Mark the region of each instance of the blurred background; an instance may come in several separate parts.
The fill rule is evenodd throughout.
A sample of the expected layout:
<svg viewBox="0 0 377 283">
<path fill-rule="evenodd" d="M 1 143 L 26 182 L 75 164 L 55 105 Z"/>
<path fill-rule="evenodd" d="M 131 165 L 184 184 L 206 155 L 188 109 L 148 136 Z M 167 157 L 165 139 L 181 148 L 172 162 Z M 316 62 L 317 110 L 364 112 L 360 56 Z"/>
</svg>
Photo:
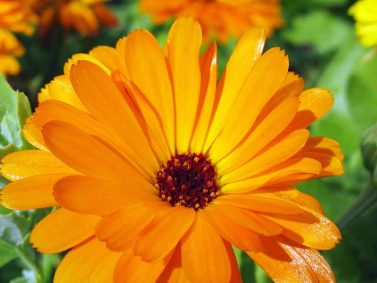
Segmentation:
<svg viewBox="0 0 377 283">
<path fill-rule="evenodd" d="M 371 128 L 377 121 L 377 59 L 375 47 L 366 48 L 361 45 L 356 35 L 354 19 L 350 16 L 348 11 L 355 1 L 343 0 L 281 0 L 282 12 L 285 24 L 274 32 L 267 42 L 267 47 L 279 46 L 286 51 L 290 60 L 290 69 L 304 78 L 307 88 L 316 86 L 330 89 L 335 97 L 335 104 L 331 112 L 312 127 L 313 136 L 328 136 L 339 141 L 345 153 L 345 174 L 340 177 L 311 181 L 298 187 L 319 199 L 324 208 L 326 215 L 340 226 L 344 238 L 336 249 L 322 253 L 333 268 L 338 282 L 377 282 L 377 190 L 374 179 L 374 143 L 377 143 L 377 130 Z M 37 95 L 43 86 L 55 76 L 62 73 L 64 64 L 74 53 L 88 53 L 94 46 L 105 45 L 114 46 L 117 40 L 136 28 L 144 28 L 150 30 L 162 44 L 172 21 L 159 25 L 153 24 L 149 15 L 140 12 L 138 1 L 134 0 L 109 1 L 106 5 L 114 14 L 118 22 L 117 27 L 101 25 L 96 36 L 83 36 L 78 32 L 68 32 L 58 25 L 44 34 L 40 29 L 31 36 L 16 32 L 17 37 L 25 49 L 24 55 L 19 58 L 21 66 L 20 73 L 16 76 L 8 75 L 7 79 L 13 88 L 26 94 L 33 110 L 37 104 Z M 35 252 L 26 241 L 31 227 L 48 212 L 44 210 L 12 213 L 0 207 L 0 282 L 22 283 L 43 282 L 51 282 L 52 275 L 61 255 L 42 255 Z M 12 101 L 0 95 L 0 115 L 7 105 L 15 108 L 14 112 L 3 114 L 3 118 L 12 121 L 15 130 L 9 132 L 2 126 L 0 134 L 0 157 L 11 151 L 28 147 L 20 133 L 20 128 L 30 112 L 27 100 L 21 95 Z M 270 282 L 267 276 L 243 254 L 238 251 L 237 255 L 245 282 Z M 236 42 L 234 38 L 219 46 L 219 62 L 222 70 Z"/>
</svg>

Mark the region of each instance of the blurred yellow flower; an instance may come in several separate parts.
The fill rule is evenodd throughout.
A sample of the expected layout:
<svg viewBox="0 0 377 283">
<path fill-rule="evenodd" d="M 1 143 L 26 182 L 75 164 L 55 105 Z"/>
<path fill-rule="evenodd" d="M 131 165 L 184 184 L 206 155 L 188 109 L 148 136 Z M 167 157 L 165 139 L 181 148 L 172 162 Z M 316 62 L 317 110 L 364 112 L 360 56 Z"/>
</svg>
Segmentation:
<svg viewBox="0 0 377 283">
<path fill-rule="evenodd" d="M 237 44 L 228 62 L 222 78 L 218 81 L 217 47 L 214 43 L 201 55 L 202 33 L 198 22 L 181 17 L 172 26 L 163 50 L 153 35 L 144 30 L 138 30 L 119 40 L 115 48 L 99 47 L 86 54 L 77 54 L 65 65 L 64 74 L 55 78 L 41 93 L 39 106 L 28 122 L 24 132 L 25 136 L 37 149 L 11 153 L 2 159 L 1 173 L 12 182 L 1 190 L 1 204 L 12 209 L 33 209 L 56 206 L 60 207 L 40 221 L 31 233 L 30 240 L 40 252 L 53 253 L 69 250 L 56 272 L 54 283 L 83 282 L 151 283 L 155 282 L 242 283 L 232 245 L 243 250 L 277 282 L 336 282 L 331 268 L 317 250 L 333 249 L 341 237 L 338 228 L 325 217 L 318 201 L 294 188 L 295 184 L 307 180 L 343 174 L 343 155 L 337 142 L 329 138 L 312 136 L 307 128 L 331 109 L 333 99 L 328 90 L 317 88 L 304 90 L 304 80 L 289 71 L 288 57 L 277 47 L 264 52 L 265 35 L 262 29 L 256 28 L 246 33 Z"/>
<path fill-rule="evenodd" d="M 12 32 L 19 32 L 28 35 L 32 34 L 33 30 L 32 23 L 36 21 L 33 15 L 22 0 L 0 0 L 0 74 L 5 75 L 9 74 L 14 75 L 20 72 L 20 66 L 16 58 L 24 53 L 23 46 Z"/>
<path fill-rule="evenodd" d="M 222 42 L 226 42 L 230 36 L 238 38 L 252 27 L 263 27 L 269 36 L 275 28 L 282 26 L 283 20 L 281 17 L 281 8 L 279 0 L 198 0 L 179 0 L 175 1 L 157 0 L 141 0 L 141 11 L 151 14 L 153 21 L 158 24 L 166 22 L 172 17 L 183 16 L 190 16 L 197 20 L 201 25 L 203 30 L 204 36 L 207 41 L 213 37 Z"/>
<path fill-rule="evenodd" d="M 50 30 L 52 26 L 59 23 L 66 29 L 74 29 L 84 36 L 95 35 L 98 31 L 100 23 L 110 26 L 114 26 L 117 24 L 117 20 L 113 14 L 105 5 L 106 0 L 26 0 L 34 11 L 39 17 L 40 30 L 42 35 L 46 34 Z"/>
<path fill-rule="evenodd" d="M 350 8 L 349 13 L 355 18 L 356 22 L 356 31 L 360 39 L 361 44 L 366 47 L 375 46 L 377 45 L 377 0 L 360 0 Z"/>
</svg>

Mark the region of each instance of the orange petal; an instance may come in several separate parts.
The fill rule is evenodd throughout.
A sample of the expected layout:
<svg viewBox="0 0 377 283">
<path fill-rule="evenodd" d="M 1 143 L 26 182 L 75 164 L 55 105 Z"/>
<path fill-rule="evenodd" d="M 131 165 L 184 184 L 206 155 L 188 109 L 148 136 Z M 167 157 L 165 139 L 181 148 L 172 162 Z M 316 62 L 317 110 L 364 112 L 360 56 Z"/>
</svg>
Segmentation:
<svg viewBox="0 0 377 283">
<path fill-rule="evenodd" d="M 135 256 L 131 249 L 122 255 L 115 270 L 114 283 L 132 283 L 137 282 L 150 283 L 154 283 L 159 277 L 169 262 L 171 255 L 168 256 L 164 259 L 151 262 L 147 262 L 142 260 L 140 256 Z"/>
<path fill-rule="evenodd" d="M 233 194 L 226 195 L 219 197 L 216 201 L 220 205 L 223 203 L 228 204 L 245 209 L 251 210 L 256 212 L 289 215 L 302 214 L 303 210 L 296 205 L 290 201 L 283 198 L 278 195 L 271 194 L 267 194 L 259 193 L 258 189 L 255 193 L 249 194 L 239 194 L 231 195 Z"/>
<path fill-rule="evenodd" d="M 123 207 L 135 202 L 135 198 L 155 198 L 154 194 L 155 190 L 153 186 L 143 179 L 142 178 L 143 183 L 133 183 L 121 184 L 102 179 L 85 176 L 69 176 L 62 179 L 54 186 L 54 195 L 57 202 L 62 206 L 76 212 L 81 213 L 99 215 L 103 216 L 108 215 Z"/>
<path fill-rule="evenodd" d="M 198 111 L 196 119 L 196 124 L 191 143 L 190 147 L 192 152 L 202 152 L 204 144 L 208 131 L 211 119 L 213 114 L 215 103 L 215 99 L 217 79 L 217 46 L 215 43 L 209 47 L 201 59 L 201 71 L 202 75 L 201 82 L 201 91 L 199 100 Z"/>
<path fill-rule="evenodd" d="M 213 210 L 209 207 L 203 211 L 203 215 L 205 216 L 207 220 L 218 232 L 221 236 L 233 245 L 243 250 L 257 250 L 261 249 L 261 245 L 259 237 L 256 233 L 241 227 L 235 224 L 230 220 L 222 214 L 220 214 L 218 209 Z"/>
<path fill-rule="evenodd" d="M 254 176 L 259 174 L 285 161 L 296 154 L 305 144 L 309 136 L 309 131 L 305 129 L 301 129 L 296 131 L 285 137 L 269 147 L 264 151 L 239 168 L 221 177 L 221 182 L 225 183 L 229 183 L 234 182 Z"/>
<path fill-rule="evenodd" d="M 195 211 L 179 205 L 169 210 L 166 210 L 162 213 L 157 214 L 152 222 L 143 230 L 139 236 L 135 246 L 135 254 L 141 256 L 146 261 L 154 261 L 162 258 L 172 251 L 182 237 L 192 225 L 195 217 Z M 158 245 L 156 245 L 156 239 L 160 239 Z"/>
<path fill-rule="evenodd" d="M 153 153 L 146 137 L 133 110 L 109 76 L 99 67 L 92 63 L 87 61 L 79 61 L 76 65 L 72 67 L 71 74 L 72 85 L 85 106 L 89 109 L 90 113 L 107 129 L 116 143 L 122 145 L 122 150 L 129 160 L 133 161 L 150 176 L 159 168 L 156 158 Z M 93 85 L 93 81 L 98 82 Z M 127 125 L 127 127 L 121 126 L 122 125 Z"/>
<path fill-rule="evenodd" d="M 275 188 L 264 188 L 256 190 L 255 193 L 261 193 L 265 192 L 268 193 L 272 193 L 277 196 L 284 199 L 294 202 L 300 205 L 301 206 L 307 207 L 319 213 L 323 214 L 323 210 L 320 203 L 319 204 L 318 200 L 309 195 L 298 190 L 294 188 L 284 188 L 279 187 Z M 243 196 L 238 196 L 241 197 Z"/>
<path fill-rule="evenodd" d="M 222 217 L 226 218 L 235 225 L 246 229 L 255 233 L 267 236 L 272 236 L 280 234 L 282 232 L 282 228 L 271 221 L 249 210 L 235 206 L 234 206 L 220 200 L 213 203 L 209 209 L 218 217 Z"/>
<path fill-rule="evenodd" d="M 219 175 L 222 175 L 238 168 L 252 158 L 283 131 L 289 124 L 296 115 L 298 105 L 298 101 L 296 97 L 291 97 L 282 102 L 265 117 L 252 132 L 248 138 L 239 145 L 239 147 L 229 155 L 220 161 L 217 166 Z"/>
<path fill-rule="evenodd" d="M 278 91 L 276 93 L 268 103 L 265 108 L 261 114 L 264 116 L 268 115 L 269 110 L 274 108 L 278 105 L 283 101 L 289 98 L 294 97 L 298 98 L 300 96 L 304 89 L 305 84 L 304 80 L 300 77 L 291 72 L 288 72 Z"/>
<path fill-rule="evenodd" d="M 9 180 L 14 181 L 28 177 L 39 175 L 58 174 L 69 174 L 77 172 L 67 166 L 59 160 L 52 154 L 50 152 L 39 150 L 26 150 L 24 151 L 20 151 L 9 154 L 1 160 L 0 170 L 2 175 Z"/>
<path fill-rule="evenodd" d="M 118 85 L 124 88 L 125 92 L 132 94 L 134 98 L 138 100 L 138 106 L 141 112 L 139 117 L 142 122 L 143 127 L 149 140 L 151 147 L 159 161 L 160 165 L 161 164 L 170 158 L 172 154 L 175 150 L 174 140 L 173 140 L 171 145 L 172 149 L 169 149 L 166 133 L 162 120 L 159 115 L 157 110 L 150 103 L 145 96 L 135 85 L 130 82 L 126 81 L 117 75 L 120 74 L 114 74 L 113 77 L 114 81 L 116 81 Z M 174 125 L 174 119 L 170 122 Z"/>
<path fill-rule="evenodd" d="M 264 269 L 274 282 L 293 282 L 324 283 L 330 283 L 335 282 L 335 277 L 330 267 L 322 256 L 315 250 L 282 243 L 277 243 L 272 239 L 265 238 L 264 243 L 264 252 L 247 252 L 250 257 L 259 265 Z"/>
<path fill-rule="evenodd" d="M 123 37 L 117 41 L 116 46 L 117 56 L 118 54 L 119 60 L 115 63 L 117 63 L 117 68 L 125 79 L 129 81 L 130 79 L 129 72 L 128 72 L 126 56 L 127 44 L 127 37 L 125 36 Z"/>
<path fill-rule="evenodd" d="M 30 116 L 26 121 L 24 125 L 24 127 L 22 131 L 24 138 L 32 145 L 38 149 L 39 149 L 47 151 L 49 150 L 45 147 L 43 139 L 41 135 L 39 126 L 35 123 L 31 122 L 33 117 L 34 116 Z"/>
<path fill-rule="evenodd" d="M 231 265 L 231 277 L 230 282 L 233 283 L 241 283 L 243 282 L 236 258 L 232 247 L 231 244 L 230 244 L 225 241 L 224 240 L 224 244 L 227 250 L 229 258 Z"/>
<path fill-rule="evenodd" d="M 31 233 L 30 242 L 39 252 L 46 253 L 56 253 L 64 251 L 73 247 L 79 244 L 93 235 L 95 226 L 99 219 L 98 217 L 94 216 L 84 215 L 71 212 L 63 208 L 60 208 L 42 219 L 35 227 Z"/>
<path fill-rule="evenodd" d="M 244 193 L 249 192 L 267 185 L 286 185 L 287 182 L 291 185 L 299 181 L 306 180 L 320 173 L 322 168 L 321 163 L 313 159 L 307 158 L 293 158 L 263 173 L 241 181 L 227 184 L 223 185 L 222 189 L 222 193 L 228 194 L 231 193 Z M 299 176 L 303 176 L 302 180 Z"/>
<path fill-rule="evenodd" d="M 177 283 L 175 282 L 184 283 L 191 283 L 182 266 L 181 244 L 178 244 L 169 262 L 169 263 L 156 282 L 157 283 Z"/>
<path fill-rule="evenodd" d="M 58 121 L 54 121 L 44 125 L 42 132 L 46 143 L 51 151 L 61 160 L 70 166 L 85 174 L 96 177 L 100 177 L 109 178 L 115 180 L 125 180 L 128 182 L 134 182 L 138 183 L 142 177 L 126 160 L 107 144 L 100 139 L 89 135 L 69 124 Z"/>
<path fill-rule="evenodd" d="M 131 80 L 140 90 L 145 96 L 148 101 L 157 112 L 159 117 L 163 123 L 166 136 L 171 153 L 175 151 L 174 122 L 174 108 L 172 88 L 166 63 L 159 45 L 156 39 L 148 32 L 143 30 L 139 30 L 129 34 L 126 44 L 126 60 L 127 66 Z M 150 109 L 141 109 L 143 113 Z M 135 95 L 135 98 L 139 100 L 141 98 Z"/>
<path fill-rule="evenodd" d="M 34 176 L 26 178 L 7 184 L 0 192 L 1 204 L 6 207 L 10 209 L 16 209 L 18 210 L 33 209 L 50 207 L 58 205 L 53 195 L 53 188 L 56 182 L 67 175 L 54 174 L 56 175 L 48 175 Z"/>
<path fill-rule="evenodd" d="M 310 137 L 308 140 L 307 144 L 305 145 L 304 149 L 308 149 L 317 150 L 322 152 L 326 152 L 330 153 L 331 152 L 335 157 L 341 161 L 343 161 L 344 157 L 344 155 L 342 151 L 338 142 L 332 139 L 325 137 Z"/>
<path fill-rule="evenodd" d="M 328 138 L 320 137 L 310 138 L 305 146 L 297 155 L 301 157 L 309 157 L 317 160 L 321 163 L 323 168 L 320 176 L 331 176 L 342 175 L 344 172 L 342 161 L 344 157 L 339 144 L 334 140 Z"/>
<path fill-rule="evenodd" d="M 305 91 L 300 95 L 299 100 L 300 102 L 299 111 L 296 117 L 290 126 L 289 131 L 302 128 L 306 128 L 315 121 L 319 119 L 329 111 L 333 104 L 334 98 L 328 90 L 319 88 L 314 88 Z"/>
<path fill-rule="evenodd" d="M 34 139 L 38 141 L 38 143 L 44 145 L 43 137 L 41 131 L 43 126 L 49 122 L 57 120 L 66 122 L 73 125 L 77 125 L 81 129 L 89 134 L 95 134 L 99 136 L 105 136 L 104 131 L 99 127 L 101 127 L 98 122 L 85 112 L 82 111 L 66 103 L 56 100 L 49 100 L 44 102 L 40 103 L 34 114 L 30 117 L 24 130 L 32 135 Z"/>
<path fill-rule="evenodd" d="M 173 86 L 175 102 L 176 126 L 176 147 L 179 152 L 187 152 L 189 145 L 195 121 L 200 92 L 200 84 L 201 78 L 199 60 L 199 55 L 202 39 L 200 24 L 189 18 L 179 18 L 172 26 L 169 33 L 167 41 L 168 57 L 167 59 L 169 64 Z"/>
<path fill-rule="evenodd" d="M 110 69 L 102 62 L 90 54 L 80 53 L 76 53 L 78 54 L 75 54 L 70 58 L 68 60 L 64 65 L 64 74 L 68 77 L 73 66 L 77 64 L 80 61 L 86 61 L 91 62 L 99 66 L 104 71 L 109 75 L 111 74 L 111 69 Z M 111 51 L 109 52 L 105 52 L 109 54 L 107 54 L 108 59 L 113 59 L 113 55 Z M 91 51 L 92 54 L 96 54 L 98 52 L 93 52 Z M 106 47 L 110 49 L 112 48 L 108 47 Z M 100 48 L 102 47 L 98 47 L 96 48 Z"/>
<path fill-rule="evenodd" d="M 221 113 L 227 118 L 223 128 L 217 139 L 210 149 L 211 156 L 215 162 L 221 159 L 234 149 L 242 140 L 246 136 L 264 107 L 273 96 L 279 88 L 285 77 L 288 71 L 288 60 L 284 53 L 277 48 L 273 48 L 268 51 L 256 62 L 254 67 L 250 72 L 229 111 L 230 115 L 227 113 Z M 252 101 L 252 107 L 250 107 L 250 101 Z M 271 80 L 272 76 L 275 79 Z"/>
<path fill-rule="evenodd" d="M 161 201 L 157 197 L 155 201 L 151 201 L 143 200 L 127 207 L 103 218 L 98 224 L 96 228 L 96 237 L 102 241 L 106 241 L 108 247 L 113 250 L 118 251 L 124 251 L 130 247 L 138 238 L 137 238 L 141 231 L 154 219 L 156 211 L 163 211 L 167 209 L 171 209 L 167 204 Z"/>
<path fill-rule="evenodd" d="M 54 283 L 79 282 L 85 282 L 98 283 L 111 282 L 113 281 L 114 271 L 121 254 L 108 250 L 105 245 L 94 238 L 89 240 L 74 248 L 65 255 L 62 261 L 58 266 L 54 278 Z"/>
<path fill-rule="evenodd" d="M 113 71 L 117 69 L 117 62 L 119 59 L 117 55 L 116 49 L 111 47 L 105 46 L 100 46 L 93 48 L 89 53 L 90 56 L 93 57 L 106 66 L 109 70 Z M 68 71 L 67 74 L 69 73 Z"/>
<path fill-rule="evenodd" d="M 231 265 L 227 250 L 222 239 L 217 232 L 200 212 L 197 212 L 195 221 L 192 227 L 182 239 L 182 264 L 187 275 L 192 282 L 205 283 L 226 283 L 230 282 L 231 274 Z"/>
<path fill-rule="evenodd" d="M 327 218 L 321 214 L 309 209 L 310 208 L 301 207 L 308 213 L 304 215 L 287 216 L 267 215 L 265 217 L 282 226 L 284 229 L 283 233 L 286 237 L 307 247 L 322 250 L 326 250 L 334 248 L 341 238 L 340 230 Z"/>
<path fill-rule="evenodd" d="M 58 100 L 69 104 L 83 111 L 86 111 L 86 109 L 79 99 L 72 86 L 68 76 L 64 75 L 56 77 L 49 83 L 44 87 L 38 95 L 38 100 L 40 103 L 44 101 L 51 100 Z"/>
<path fill-rule="evenodd" d="M 222 128 L 228 116 L 229 111 L 234 101 L 256 61 L 261 55 L 263 51 L 265 39 L 264 30 L 257 28 L 251 30 L 242 37 L 238 42 L 227 64 L 222 81 L 223 86 L 221 90 L 221 95 L 220 100 L 206 141 L 204 151 L 207 151 L 210 146 L 218 135 Z"/>
</svg>

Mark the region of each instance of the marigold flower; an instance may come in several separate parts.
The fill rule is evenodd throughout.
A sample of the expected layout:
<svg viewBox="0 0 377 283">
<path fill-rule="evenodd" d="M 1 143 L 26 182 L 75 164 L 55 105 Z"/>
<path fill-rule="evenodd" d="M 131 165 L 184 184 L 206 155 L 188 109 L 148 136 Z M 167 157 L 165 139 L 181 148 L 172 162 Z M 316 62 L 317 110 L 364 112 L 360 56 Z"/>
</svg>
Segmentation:
<svg viewBox="0 0 377 283">
<path fill-rule="evenodd" d="M 194 18 L 201 24 L 206 41 L 213 37 L 225 43 L 231 37 L 239 38 L 252 27 L 261 27 L 265 28 L 267 35 L 271 34 L 275 28 L 280 27 L 283 23 L 281 16 L 281 8 L 279 0 L 203 0 L 182 0 L 176 1 L 154 0 L 141 0 L 141 11 L 148 13 L 152 16 L 153 21 L 158 24 L 168 21 L 172 16 L 176 17 L 181 16 L 189 16 Z"/>
<path fill-rule="evenodd" d="M 359 0 L 350 8 L 349 13 L 355 18 L 356 22 L 356 31 L 360 39 L 361 44 L 367 47 L 373 46 L 377 45 L 377 0 Z"/>
<path fill-rule="evenodd" d="M 9 74 L 14 75 L 20 72 L 20 66 L 16 58 L 24 53 L 23 46 L 12 32 L 18 32 L 30 35 L 33 31 L 33 27 L 32 25 L 35 20 L 32 14 L 27 8 L 21 0 L 0 0 L 0 74 L 3 75 Z"/>
<path fill-rule="evenodd" d="M 118 23 L 113 13 L 104 5 L 107 0 L 65 0 L 61 1 L 51 0 L 27 0 L 32 8 L 39 17 L 40 18 L 39 22 L 40 24 L 41 34 L 46 34 L 54 24 L 60 23 L 65 29 L 74 29 L 84 36 L 94 35 L 98 32 L 99 26 L 101 23 L 108 26 L 114 26 Z"/>
<path fill-rule="evenodd" d="M 202 36 L 199 24 L 191 19 L 180 18 L 172 26 L 164 49 L 160 48 L 155 38 L 145 30 L 138 30 L 119 40 L 115 48 L 99 47 L 86 54 L 75 55 L 65 66 L 63 75 L 54 79 L 39 95 L 40 105 L 26 125 L 25 137 L 39 149 L 11 153 L 2 160 L 1 173 L 12 182 L 2 190 L 2 205 L 12 209 L 33 209 L 56 206 L 60 207 L 39 222 L 31 233 L 30 242 L 42 253 L 56 253 L 71 249 L 56 270 L 55 282 L 242 282 L 232 247 L 241 248 L 277 282 L 335 282 L 331 269 L 317 250 L 333 249 L 341 237 L 338 228 L 325 217 L 318 201 L 294 188 L 294 184 L 310 179 L 342 174 L 342 153 L 337 142 L 326 137 L 311 137 L 307 127 L 325 114 L 332 107 L 333 99 L 328 90 L 317 88 L 303 91 L 304 82 L 301 78 L 288 71 L 288 59 L 280 49 L 274 47 L 263 54 L 264 36 L 262 29 L 252 29 L 241 38 L 230 58 L 221 80 L 217 83 L 217 51 L 214 43 L 200 56 Z"/>
</svg>

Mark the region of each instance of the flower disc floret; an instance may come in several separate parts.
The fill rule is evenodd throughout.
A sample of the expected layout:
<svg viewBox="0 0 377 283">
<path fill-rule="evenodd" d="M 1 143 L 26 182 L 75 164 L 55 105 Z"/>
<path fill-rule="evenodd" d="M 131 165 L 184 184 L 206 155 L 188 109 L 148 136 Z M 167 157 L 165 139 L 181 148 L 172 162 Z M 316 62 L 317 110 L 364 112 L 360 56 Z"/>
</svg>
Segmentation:
<svg viewBox="0 0 377 283">
<path fill-rule="evenodd" d="M 156 175 L 156 186 L 159 191 L 159 195 L 161 199 L 168 202 L 173 206 L 180 204 L 180 205 L 198 210 L 203 208 L 215 198 L 220 195 L 220 188 L 217 183 L 216 179 L 217 175 L 215 168 L 206 155 L 193 153 L 194 154 L 179 154 L 171 157 L 165 165 L 163 165 Z"/>
</svg>

